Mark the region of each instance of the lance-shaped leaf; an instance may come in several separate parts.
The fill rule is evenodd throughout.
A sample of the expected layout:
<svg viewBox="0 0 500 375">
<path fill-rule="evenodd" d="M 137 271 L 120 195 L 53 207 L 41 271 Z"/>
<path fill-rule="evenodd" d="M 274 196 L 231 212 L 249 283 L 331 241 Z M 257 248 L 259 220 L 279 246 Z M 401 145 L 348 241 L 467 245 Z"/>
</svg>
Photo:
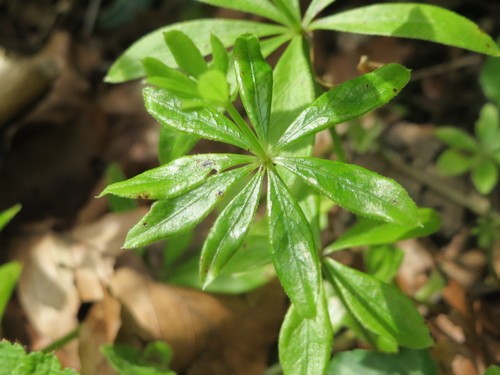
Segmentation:
<svg viewBox="0 0 500 375">
<path fill-rule="evenodd" d="M 339 162 L 315 158 L 299 157 L 277 157 L 272 160 L 278 165 L 283 167 L 300 177 L 308 184 L 340 206 L 356 214 L 379 220 L 413 226 L 419 225 L 419 214 L 415 204 L 403 187 L 393 180 L 358 166 Z"/>
<path fill-rule="evenodd" d="M 147 79 L 148 83 L 172 91 L 181 95 L 187 95 L 189 98 L 197 95 L 196 83 L 178 70 L 172 68 L 167 66 L 157 59 L 149 57 L 142 61 L 145 70 L 148 77 Z"/>
<path fill-rule="evenodd" d="M 379 245 L 392 243 L 406 239 L 427 236 L 437 231 L 441 225 L 441 221 L 437 212 L 429 208 L 422 208 L 418 210 L 421 226 L 417 227 L 413 226 L 401 225 L 393 223 L 387 223 L 366 219 L 362 219 L 339 238 L 324 250 L 325 254 L 352 247 L 372 245 Z"/>
<path fill-rule="evenodd" d="M 398 64 L 388 64 L 374 71 L 338 85 L 322 95 L 301 112 L 298 116 L 290 125 L 278 142 L 277 150 L 281 149 L 331 126 L 354 119 L 385 104 L 398 94 L 402 88 L 406 85 L 410 78 L 409 70 Z"/>
<path fill-rule="evenodd" d="M 268 216 L 270 247 L 274 266 L 285 291 L 297 309 L 300 315 L 310 318 L 316 317 L 317 303 L 320 285 L 320 278 L 319 261 L 312 232 L 308 223 L 296 200 L 291 195 L 287 187 L 275 171 L 268 170 Z"/>
<path fill-rule="evenodd" d="M 114 63 L 110 69 L 105 79 L 107 82 L 118 83 L 143 77 L 145 75 L 141 61 L 146 57 L 154 57 L 163 62 L 169 66 L 176 66 L 175 60 L 164 41 L 163 33 L 173 30 L 180 30 L 190 37 L 203 55 L 207 55 L 211 52 L 210 35 L 214 34 L 219 37 L 224 46 L 228 47 L 232 45 L 238 36 L 245 33 L 253 33 L 259 37 L 268 36 L 286 33 L 287 29 L 281 26 L 265 24 L 264 23 L 240 20 L 208 19 L 204 19 L 177 23 L 158 29 L 143 37 L 136 42 L 123 53 Z"/>
<path fill-rule="evenodd" d="M 191 229 L 204 219 L 214 207 L 222 198 L 228 188 L 237 181 L 245 177 L 255 166 L 249 166 L 240 168 L 221 173 L 210 177 L 207 181 L 183 195 L 167 200 L 161 200 L 154 203 L 149 212 L 128 233 L 124 247 L 131 248 L 143 246 L 162 239 L 181 234 Z"/>
<path fill-rule="evenodd" d="M 165 33 L 164 36 L 165 40 L 178 66 L 188 74 L 195 77 L 198 77 L 207 70 L 207 64 L 199 50 L 190 38 L 184 33 L 178 30 L 173 30 Z"/>
<path fill-rule="evenodd" d="M 272 0 L 281 13 L 281 14 L 285 15 L 288 21 L 287 24 L 294 26 L 299 26 L 301 17 L 299 0 Z"/>
<path fill-rule="evenodd" d="M 13 261 L 14 262 L 9 262 L 0 266 L 0 278 L 1 282 L 0 287 L 0 321 L 2 320 L 3 314 L 13 291 L 20 276 L 22 270 L 22 266 L 19 262 Z"/>
<path fill-rule="evenodd" d="M 145 105 L 149 113 L 164 126 L 176 131 L 192 134 L 200 137 L 235 145 L 241 148 L 248 149 L 250 148 L 245 137 L 233 122 L 215 109 L 205 107 L 187 111 L 182 109 L 182 99 L 172 93 L 152 87 L 148 87 L 143 90 Z"/>
<path fill-rule="evenodd" d="M 259 201 L 263 172 L 259 171 L 246 186 L 225 208 L 218 217 L 215 223 L 209 233 L 203 247 L 199 266 L 200 272 L 200 279 L 205 287 L 218 276 L 220 272 L 239 248 L 242 244 L 253 220 Z"/>
<path fill-rule="evenodd" d="M 211 34 L 210 40 L 212 51 L 212 67 L 217 70 L 225 74 L 227 73 L 228 69 L 229 62 L 229 58 L 228 53 L 224 46 L 220 40 L 215 34 Z"/>
<path fill-rule="evenodd" d="M 174 131 L 170 128 L 160 127 L 160 138 L 158 144 L 158 158 L 161 164 L 166 164 L 188 153 L 195 145 L 199 141 L 199 137 L 191 134 Z"/>
<path fill-rule="evenodd" d="M 402 346 L 415 349 L 422 349 L 432 345 L 432 340 L 423 319 L 413 304 L 411 300 L 395 287 L 366 274 L 343 265 L 327 257 L 324 263 L 326 272 L 335 289 L 350 312 L 364 327 L 373 332 L 387 338 L 395 341 Z"/>
<path fill-rule="evenodd" d="M 327 365 L 330 359 L 333 339 L 333 335 L 327 307 L 323 294 L 321 293 L 320 299 L 316 317 L 311 319 L 306 318 L 300 314 L 294 305 L 290 306 L 280 331 L 279 342 L 279 355 L 284 374 L 290 375 L 317 374 L 324 374 Z"/>
<path fill-rule="evenodd" d="M 197 1 L 215 6 L 225 8 L 237 10 L 242 12 L 249 13 L 261 16 L 268 19 L 273 20 L 279 23 L 286 23 L 286 17 L 268 0 L 236 0 L 238 1 L 230 0 L 199 0 Z"/>
<path fill-rule="evenodd" d="M 201 184 L 208 176 L 215 173 L 219 173 L 233 166 L 246 163 L 250 163 L 256 159 L 250 156 L 234 154 L 199 154 L 179 158 L 168 164 L 155 168 L 149 170 L 127 180 L 108 185 L 100 195 L 111 194 L 129 198 L 144 199 L 168 199 L 182 194 Z"/>
<path fill-rule="evenodd" d="M 255 129 L 257 134 L 261 140 L 267 141 L 271 107 L 273 79 L 271 67 L 262 56 L 258 39 L 252 35 L 244 35 L 236 40 L 233 55 L 237 81 L 241 98 L 249 118 Z"/>
<path fill-rule="evenodd" d="M 318 14 L 335 1 L 336 0 L 312 0 L 307 9 L 303 19 L 302 24 L 305 26 L 309 24 Z"/>
<path fill-rule="evenodd" d="M 317 20 L 311 24 L 310 30 L 323 29 L 358 33 L 363 34 L 415 38 L 445 44 L 495 56 L 499 56 L 500 52 L 493 40 L 473 22 L 455 13 L 444 8 L 425 4 L 409 3 L 407 4 L 380 4 L 357 8 Z"/>
<path fill-rule="evenodd" d="M 0 213 L 0 230 L 4 228 L 14 217 L 21 209 L 21 204 L 17 204 L 1 212 Z"/>
</svg>

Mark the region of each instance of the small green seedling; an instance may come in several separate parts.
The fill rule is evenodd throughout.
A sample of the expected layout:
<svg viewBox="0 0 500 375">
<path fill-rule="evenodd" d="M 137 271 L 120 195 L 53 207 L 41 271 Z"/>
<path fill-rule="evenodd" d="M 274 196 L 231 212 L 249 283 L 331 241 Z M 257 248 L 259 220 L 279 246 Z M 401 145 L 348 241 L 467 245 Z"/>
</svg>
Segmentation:
<svg viewBox="0 0 500 375">
<path fill-rule="evenodd" d="M 473 184 L 481 194 L 487 194 L 491 192 L 498 182 L 498 177 L 500 165 L 500 133 L 499 112 L 497 107 L 493 103 L 488 103 L 482 109 L 478 120 L 475 125 L 475 138 L 463 131 L 459 129 L 451 127 L 443 127 L 436 130 L 436 137 L 450 147 L 441 154 L 437 161 L 437 166 L 444 175 L 455 176 L 470 172 Z"/>
</svg>

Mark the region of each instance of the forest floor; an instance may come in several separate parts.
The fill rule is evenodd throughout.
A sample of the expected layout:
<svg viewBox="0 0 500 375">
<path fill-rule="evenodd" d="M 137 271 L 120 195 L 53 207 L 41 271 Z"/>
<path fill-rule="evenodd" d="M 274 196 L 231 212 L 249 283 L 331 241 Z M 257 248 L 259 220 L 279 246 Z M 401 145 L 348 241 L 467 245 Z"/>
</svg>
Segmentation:
<svg viewBox="0 0 500 375">
<path fill-rule="evenodd" d="M 158 124 L 143 109 L 140 81 L 114 85 L 102 82 L 111 63 L 134 41 L 156 28 L 176 21 L 204 17 L 249 18 L 243 14 L 179 0 L 130 2 L 136 5 L 119 7 L 125 1 L 0 1 L 0 123 L 0 210 L 21 202 L 22 210 L 0 235 L 0 264 L 14 259 L 23 261 L 24 269 L 15 296 L 10 300 L 0 331 L 5 339 L 17 341 L 36 351 L 80 327 L 76 338 L 56 352 L 62 363 L 88 374 L 112 374 L 97 346 L 117 340 L 138 345 L 160 338 L 172 344 L 179 374 L 255 374 L 276 361 L 276 340 L 288 302 L 276 281 L 243 296 L 213 295 L 160 282 L 164 271 L 163 246 L 153 246 L 142 253 L 120 249 L 128 229 L 143 216 L 149 203 L 145 201 L 127 212 L 111 212 L 107 198 L 95 199 L 107 183 L 106 166 L 116 163 L 128 178 L 157 165 Z M 478 240 L 476 226 L 487 210 L 500 210 L 499 187 L 486 197 L 475 192 L 468 175 L 452 178 L 440 176 L 435 163 L 445 146 L 433 136 L 437 127 L 450 124 L 471 133 L 485 99 L 478 79 L 486 57 L 457 49 L 424 42 L 318 31 L 314 36 L 314 67 L 320 81 L 335 84 L 359 75 L 358 64 L 362 55 L 377 63 L 399 62 L 413 70 L 411 82 L 393 103 L 353 124 L 343 124 L 339 128 L 349 161 L 394 178 L 406 188 L 419 206 L 436 208 L 442 219 L 442 229 L 428 238 L 406 240 L 396 244 L 405 254 L 396 282 L 407 295 L 415 298 L 424 285 L 433 285 L 420 307 L 437 345 L 430 351 L 442 374 L 481 375 L 487 366 L 500 363 L 500 239 L 486 247 Z M 432 1 L 474 20 L 493 37 L 500 36 L 500 2 L 489 0 Z M 347 230 L 355 218 L 336 207 L 329 212 L 330 224 L 322 238 L 325 246 Z M 314 153 L 333 157 L 332 141 L 328 133 L 320 134 Z M 335 342 L 335 351 L 367 346 L 346 334 Z M 348 264 L 359 265 L 361 248 L 340 253 L 339 257 Z M 188 253 L 198 250 L 207 229 L 204 225 L 188 247 Z M 352 6 L 348 0 L 337 0 L 331 8 L 332 12 Z M 225 151 L 210 143 L 201 143 L 195 150 Z M 373 140 L 365 143 L 355 141 L 360 134 L 373 134 Z M 217 327 L 217 340 L 207 337 L 208 327 Z M 364 0 L 355 5 L 375 3 Z"/>
</svg>

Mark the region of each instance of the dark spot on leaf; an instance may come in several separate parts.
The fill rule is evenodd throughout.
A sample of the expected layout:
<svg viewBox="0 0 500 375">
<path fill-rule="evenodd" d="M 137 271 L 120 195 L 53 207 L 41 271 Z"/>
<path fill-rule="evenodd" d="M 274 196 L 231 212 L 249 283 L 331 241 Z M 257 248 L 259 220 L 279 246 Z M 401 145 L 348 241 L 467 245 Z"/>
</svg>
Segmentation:
<svg viewBox="0 0 500 375">
<path fill-rule="evenodd" d="M 366 83 L 364 86 L 366 89 L 370 87 L 370 84 Z"/>
<path fill-rule="evenodd" d="M 206 168 L 206 167 L 210 167 L 214 165 L 214 162 L 211 160 L 207 160 L 209 159 L 205 160 L 201 163 L 202 168 L 203 167 Z"/>
<path fill-rule="evenodd" d="M 214 175 L 218 173 L 219 171 L 216 169 L 212 168 L 209 173 L 209 175 Z"/>
<path fill-rule="evenodd" d="M 149 226 L 148 225 L 147 221 L 146 223 L 145 221 L 142 225 L 145 227 Z"/>
<path fill-rule="evenodd" d="M 222 197 L 224 194 L 225 193 L 221 190 L 219 190 L 216 192 L 216 196 L 218 197 Z"/>
<path fill-rule="evenodd" d="M 396 93 L 398 92 L 398 89 L 397 88 L 393 88 L 393 92 Z"/>
<path fill-rule="evenodd" d="M 143 199 L 145 200 L 150 199 L 150 195 L 147 193 L 140 193 L 137 195 L 137 199 Z"/>
</svg>

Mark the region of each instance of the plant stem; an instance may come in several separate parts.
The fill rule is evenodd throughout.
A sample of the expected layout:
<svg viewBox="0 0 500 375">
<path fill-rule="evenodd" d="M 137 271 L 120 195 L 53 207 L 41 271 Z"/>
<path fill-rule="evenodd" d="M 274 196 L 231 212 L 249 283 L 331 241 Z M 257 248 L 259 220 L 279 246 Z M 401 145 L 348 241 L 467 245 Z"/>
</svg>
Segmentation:
<svg viewBox="0 0 500 375">
<path fill-rule="evenodd" d="M 261 143 L 249 126 L 244 120 L 232 103 L 231 103 L 225 108 L 231 117 L 238 127 L 246 137 L 249 141 L 251 143 L 252 151 L 262 159 L 267 161 L 268 157 L 267 154 L 261 144 Z"/>
<path fill-rule="evenodd" d="M 335 128 L 336 127 L 330 127 L 329 129 L 333 142 L 333 146 L 335 153 L 337 156 L 339 161 L 344 163 L 347 161 L 345 153 L 342 147 L 341 141 L 339 136 Z"/>
<path fill-rule="evenodd" d="M 45 353 L 49 353 L 64 346 L 65 345 L 69 342 L 77 338 L 80 330 L 80 326 L 78 326 L 78 327 L 71 331 L 69 333 L 62 337 L 58 339 L 41 350 L 41 352 Z"/>
</svg>

